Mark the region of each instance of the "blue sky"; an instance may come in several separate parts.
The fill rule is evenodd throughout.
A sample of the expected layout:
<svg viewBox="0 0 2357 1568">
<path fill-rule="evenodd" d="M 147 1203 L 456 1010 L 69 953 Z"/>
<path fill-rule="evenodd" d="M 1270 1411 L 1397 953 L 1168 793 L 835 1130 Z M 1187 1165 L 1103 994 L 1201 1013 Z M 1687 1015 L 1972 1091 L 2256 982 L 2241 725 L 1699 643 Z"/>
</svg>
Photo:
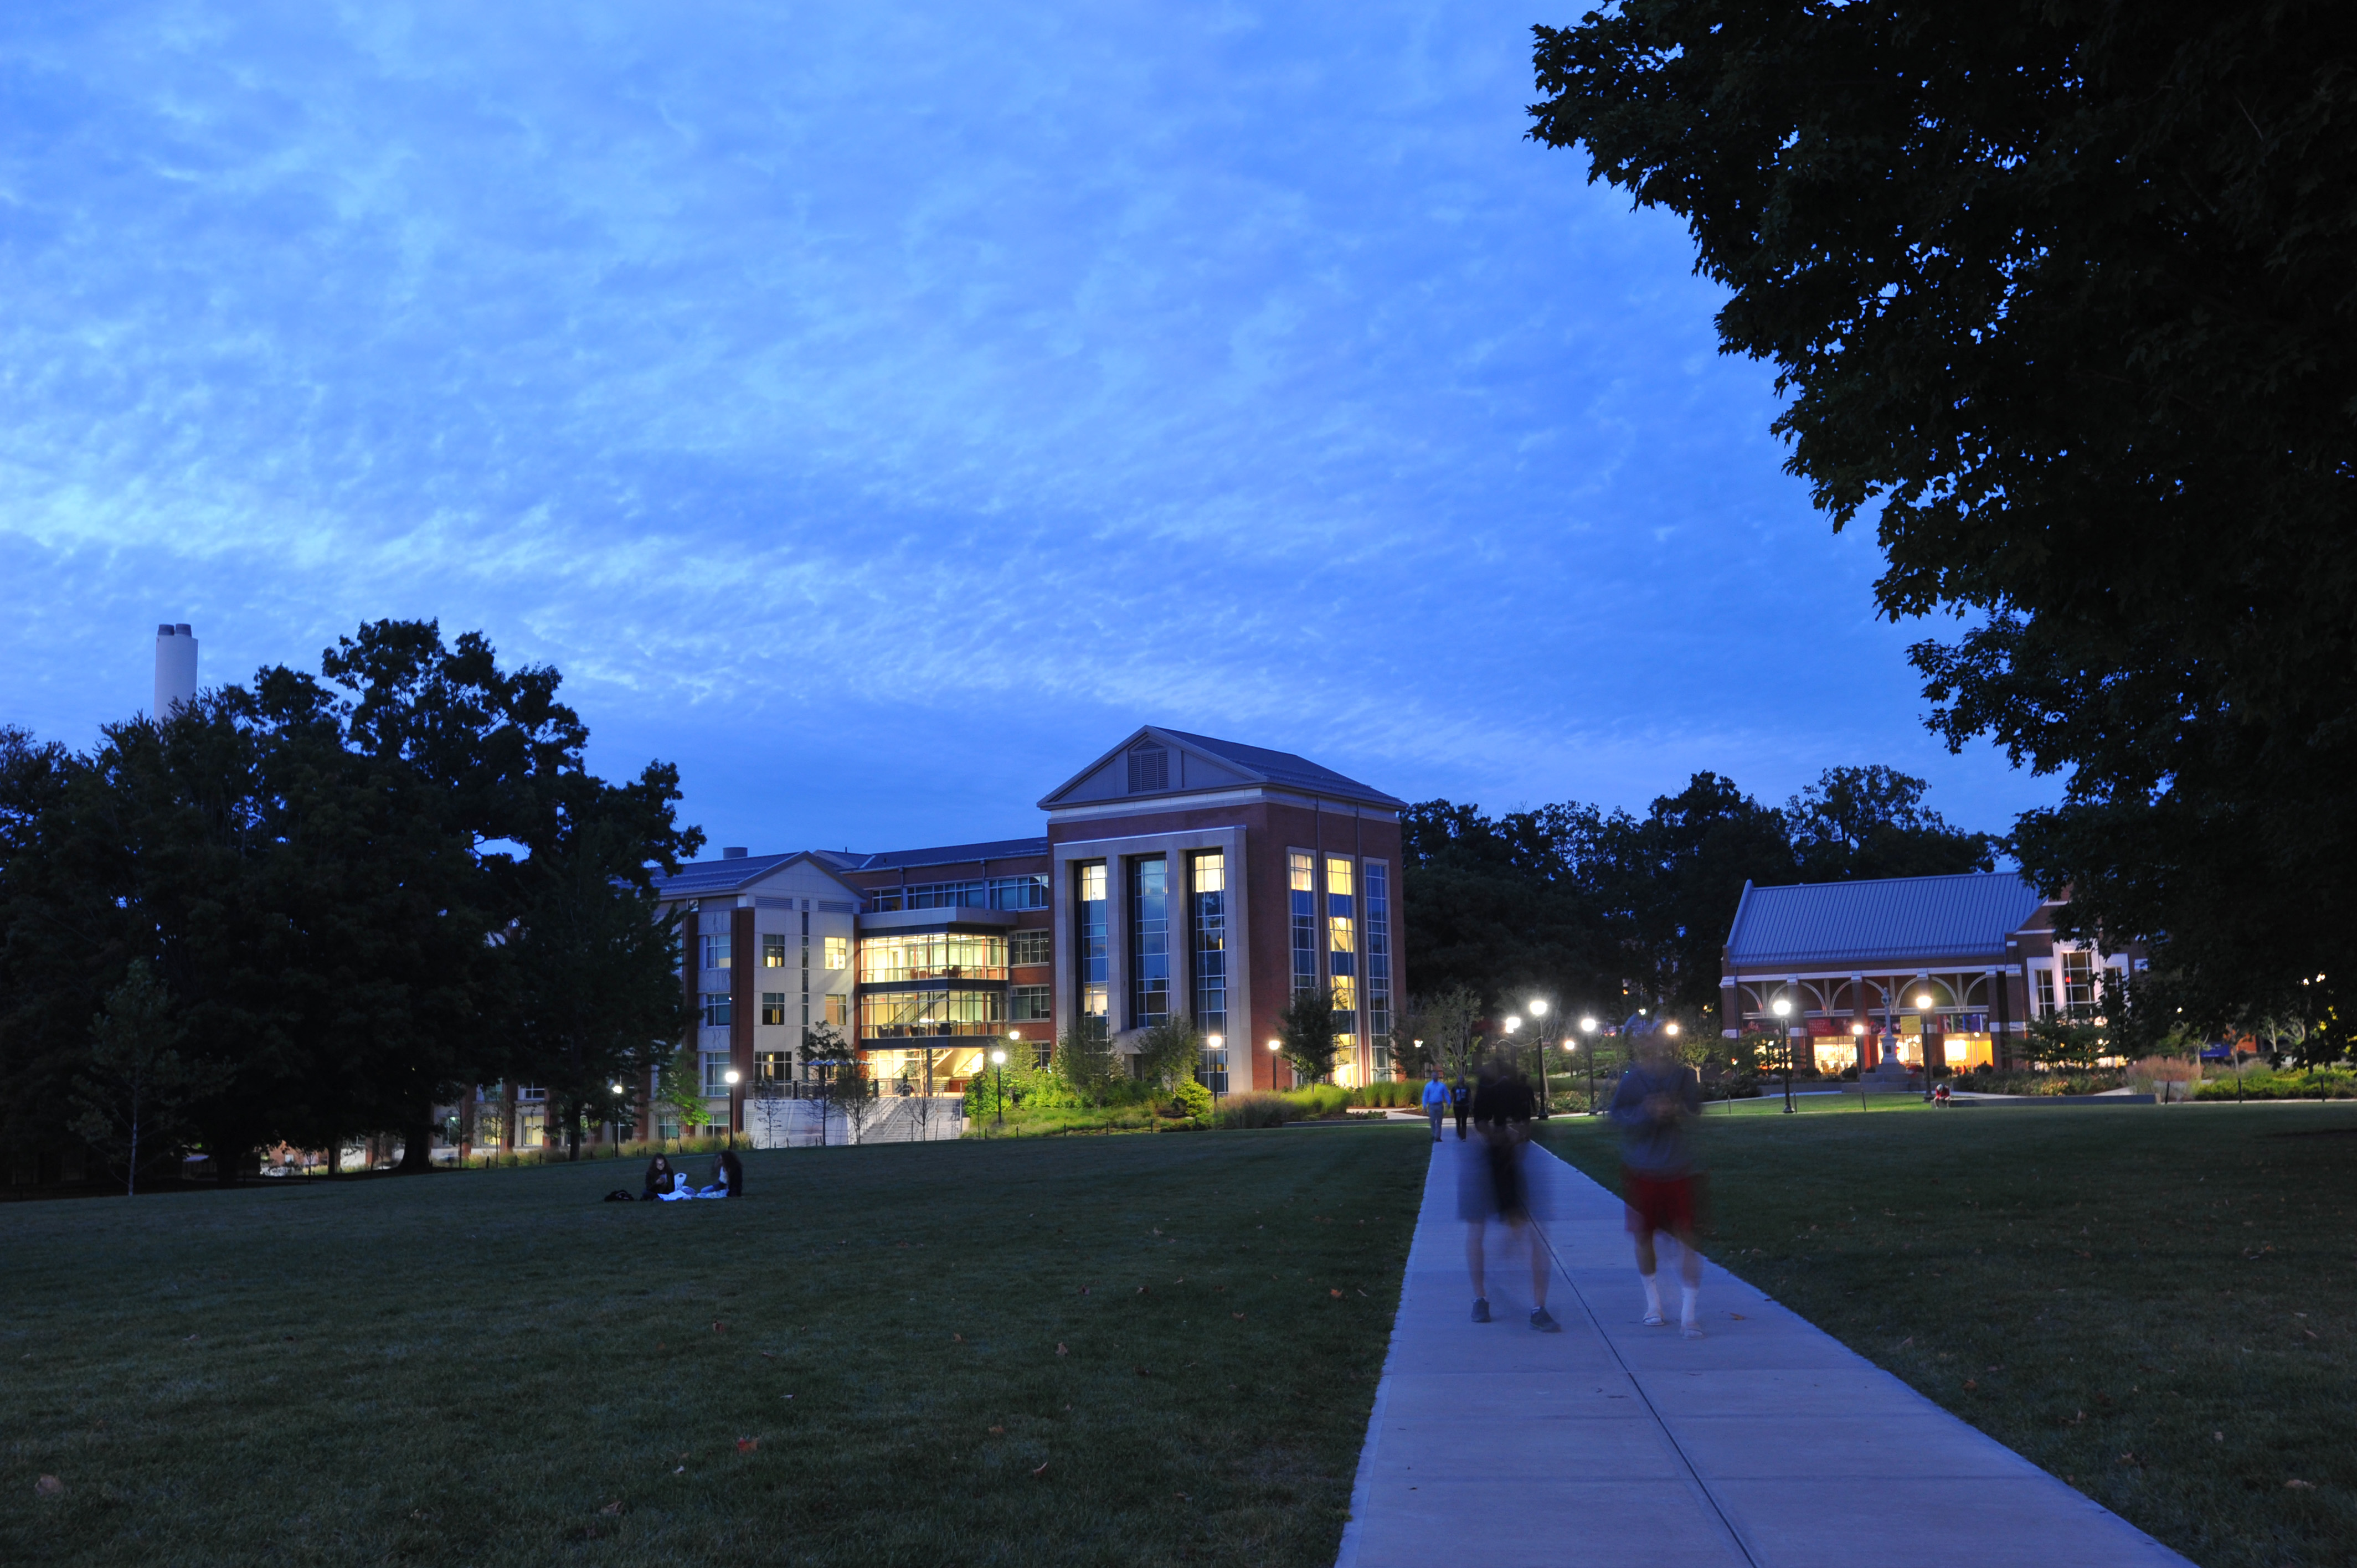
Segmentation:
<svg viewBox="0 0 2357 1568">
<path fill-rule="evenodd" d="M 683 768 L 688 816 L 730 844 L 879 848 L 1038 832 L 1037 798 L 1143 721 L 1296 750 L 1397 793 L 1511 807 L 1567 797 L 1641 807 L 1704 767 L 1779 801 L 1831 764 L 1887 761 L 1925 775 L 1953 821 L 1994 828 L 2056 792 L 1983 747 L 1951 758 L 1928 734 L 1904 646 L 1933 629 L 1875 620 L 1871 536 L 1835 536 L 1781 467 L 1770 373 L 1719 355 L 1683 229 L 1584 180 L 1584 161 L 1524 142 L 1530 22 L 1528 5 L 658 5 L 87 4 L 12 5 L 0 19 L 0 716 L 77 745 L 146 703 L 155 623 L 194 623 L 209 682 L 299 663 L 364 618 L 426 616 L 561 670 L 608 774 L 661 756 Z"/>
</svg>

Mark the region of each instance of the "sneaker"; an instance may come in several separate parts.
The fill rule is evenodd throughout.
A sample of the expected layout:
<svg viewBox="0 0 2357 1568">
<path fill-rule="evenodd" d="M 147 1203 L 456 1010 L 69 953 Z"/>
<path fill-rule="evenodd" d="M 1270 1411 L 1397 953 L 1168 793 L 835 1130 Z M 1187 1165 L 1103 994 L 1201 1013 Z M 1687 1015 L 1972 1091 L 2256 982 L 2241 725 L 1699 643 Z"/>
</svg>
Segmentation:
<svg viewBox="0 0 2357 1568">
<path fill-rule="evenodd" d="M 1705 1332 L 1697 1322 L 1688 1321 L 1682 1324 L 1682 1335 L 1684 1338 L 1691 1340 L 1699 1339 L 1705 1337 Z"/>
<path fill-rule="evenodd" d="M 1667 1319 L 1658 1311 L 1649 1310 L 1641 1320 L 1644 1326 L 1663 1326 Z"/>
<path fill-rule="evenodd" d="M 1491 1319 L 1489 1301 L 1485 1298 L 1476 1298 L 1473 1304 L 1471 1320 L 1476 1323 L 1489 1323 Z"/>
<path fill-rule="evenodd" d="M 1561 1333 L 1561 1326 L 1543 1306 L 1533 1311 L 1530 1316 L 1530 1323 L 1534 1329 L 1545 1333 Z"/>
</svg>

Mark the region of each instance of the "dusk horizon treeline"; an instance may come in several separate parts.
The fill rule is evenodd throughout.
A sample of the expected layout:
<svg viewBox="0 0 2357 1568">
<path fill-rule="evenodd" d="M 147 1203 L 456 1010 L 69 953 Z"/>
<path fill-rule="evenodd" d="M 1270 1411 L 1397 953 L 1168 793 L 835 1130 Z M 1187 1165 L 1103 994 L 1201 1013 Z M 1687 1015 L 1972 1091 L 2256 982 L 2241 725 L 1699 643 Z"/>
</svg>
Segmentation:
<svg viewBox="0 0 2357 1568">
<path fill-rule="evenodd" d="M 1500 1006 L 1529 994 L 1552 995 L 1563 1008 L 1598 1009 L 1615 1023 L 1643 1006 L 1699 1021 L 1719 1004 L 1719 957 L 1745 881 L 1771 884 L 1994 870 L 2007 844 L 1999 835 L 1955 828 L 1923 803 L 1927 782 L 1882 765 L 1834 768 L 1781 808 L 1764 804 L 1717 772 L 1696 772 L 1681 792 L 1654 799 L 1643 816 L 1568 801 L 1489 818 L 1477 806 L 1433 799 L 1403 812 L 1407 983 L 1412 993 L 1428 996 L 1461 985 Z"/>
<path fill-rule="evenodd" d="M 401 1134 L 410 1169 L 425 1162 L 432 1109 L 468 1085 L 521 1079 L 548 1088 L 551 1134 L 611 1111 L 608 1083 L 662 1062 L 684 1022 L 673 923 L 658 916 L 653 879 L 700 846 L 702 832 L 676 823 L 677 769 L 654 762 L 626 784 L 603 781 L 583 764 L 587 728 L 555 695 L 559 674 L 544 665 L 503 670 L 479 633 L 445 644 L 435 623 L 379 621 L 324 652 L 318 675 L 273 666 L 164 716 L 110 725 L 86 754 L 0 725 L 0 1150 L 53 1149 L 67 1128 L 118 1167 L 201 1143 L 225 1177 L 236 1160 L 273 1143 L 329 1148 L 367 1133 Z"/>
</svg>

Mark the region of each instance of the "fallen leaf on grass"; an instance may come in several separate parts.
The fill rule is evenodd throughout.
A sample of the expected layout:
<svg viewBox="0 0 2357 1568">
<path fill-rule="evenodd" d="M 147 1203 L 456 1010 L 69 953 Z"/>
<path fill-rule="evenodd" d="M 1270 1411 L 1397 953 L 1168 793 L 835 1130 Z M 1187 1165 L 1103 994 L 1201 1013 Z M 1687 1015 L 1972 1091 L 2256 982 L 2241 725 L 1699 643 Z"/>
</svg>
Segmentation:
<svg viewBox="0 0 2357 1568">
<path fill-rule="evenodd" d="M 1003 1435 L 1006 1429 L 1002 1425 L 994 1425 L 988 1429 L 991 1435 Z"/>
<path fill-rule="evenodd" d="M 46 1474 L 39 1477 L 36 1484 L 37 1494 L 43 1497 L 55 1497 L 63 1495 L 66 1489 L 60 1479 L 55 1476 Z"/>
<path fill-rule="evenodd" d="M 1042 1465 L 1029 1473 L 1036 1478 L 1043 1477 L 1049 1466 L 1047 1462 L 1043 1461 Z"/>
<path fill-rule="evenodd" d="M 1977 1390 L 1978 1386 L 1976 1380 L 1965 1379 L 1962 1386 L 1967 1391 Z"/>
<path fill-rule="evenodd" d="M 2313 1484 L 2305 1480 L 2297 1478 L 2287 1479 L 2286 1489 L 2314 1489 Z"/>
<path fill-rule="evenodd" d="M 685 1474 L 685 1466 L 683 1465 L 676 1467 L 674 1471 L 675 1475 Z"/>
<path fill-rule="evenodd" d="M 762 1351 L 761 1354 L 764 1359 L 774 1359 L 775 1353 L 769 1351 Z"/>
<path fill-rule="evenodd" d="M 716 1333 L 726 1331 L 725 1323 L 716 1320 L 712 1326 L 713 1331 Z"/>
<path fill-rule="evenodd" d="M 953 1343 L 963 1343 L 963 1334 L 953 1333 L 952 1337 Z"/>
<path fill-rule="evenodd" d="M 1068 1355 L 1068 1348 L 1062 1342 L 1059 1342 L 1056 1347 L 1056 1354 L 1060 1357 Z"/>
<path fill-rule="evenodd" d="M 1085 1295 L 1091 1294 L 1091 1289 L 1087 1284 L 1080 1288 L 1079 1294 Z"/>
<path fill-rule="evenodd" d="M 739 1453 L 747 1453 L 758 1451 L 759 1437 L 740 1437 L 737 1442 L 737 1448 Z"/>
<path fill-rule="evenodd" d="M 1192 1500 L 1188 1493 L 1181 1492 L 1178 1492 L 1173 1494 L 1178 1500 Z"/>
<path fill-rule="evenodd" d="M 1239 1311 L 1231 1313 L 1233 1319 L 1241 1321 L 1246 1319 L 1246 1314 Z"/>
<path fill-rule="evenodd" d="M 599 1510 L 602 1514 L 611 1516 L 619 1516 L 624 1512 L 624 1505 L 621 1500 L 618 1499 L 607 1504 Z"/>
<path fill-rule="evenodd" d="M 1141 1285 L 1136 1288 L 1136 1294 L 1142 1295 L 1149 1294 L 1149 1287 Z"/>
<path fill-rule="evenodd" d="M 2213 1441 L 2221 1443 L 2224 1442 L 2222 1432 L 2213 1432 Z"/>
</svg>

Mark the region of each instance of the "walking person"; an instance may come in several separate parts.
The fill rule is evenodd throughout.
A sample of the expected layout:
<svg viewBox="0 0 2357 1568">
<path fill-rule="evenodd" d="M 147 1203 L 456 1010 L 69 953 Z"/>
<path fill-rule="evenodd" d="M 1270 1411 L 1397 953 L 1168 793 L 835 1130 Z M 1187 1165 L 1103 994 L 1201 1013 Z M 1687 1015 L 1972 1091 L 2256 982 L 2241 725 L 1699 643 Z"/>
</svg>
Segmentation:
<svg viewBox="0 0 2357 1568">
<path fill-rule="evenodd" d="M 1681 1326 L 1685 1338 L 1702 1338 L 1697 1309 L 1702 1262 L 1696 1242 L 1699 1178 L 1695 1166 L 1685 1124 L 1701 1111 L 1699 1081 L 1694 1069 L 1673 1059 L 1671 1037 L 1657 1028 L 1637 1037 L 1637 1057 L 1619 1084 L 1609 1112 L 1623 1134 L 1622 1185 L 1629 1229 L 1647 1303 L 1644 1325 L 1657 1326 L 1666 1324 L 1657 1277 L 1656 1239 L 1666 1230 L 1681 1249 L 1682 1303 Z"/>
<path fill-rule="evenodd" d="M 1433 1143 L 1442 1142 L 1444 1115 L 1452 1101 L 1450 1090 L 1440 1075 L 1437 1064 L 1427 1066 L 1427 1078 L 1421 1093 L 1421 1102 L 1428 1114 Z"/>
<path fill-rule="evenodd" d="M 1480 1141 L 1462 1159 L 1459 1178 L 1460 1216 L 1468 1222 L 1467 1260 L 1475 1296 L 1471 1318 L 1478 1324 L 1492 1320 L 1486 1288 L 1486 1239 L 1490 1219 L 1501 1219 L 1507 1227 L 1510 1257 L 1516 1243 L 1527 1249 L 1534 1305 L 1529 1320 L 1533 1328 L 1549 1334 L 1562 1331 L 1546 1308 L 1550 1271 L 1548 1257 L 1531 1221 L 1531 1206 L 1523 1158 L 1536 1106 L 1529 1083 L 1494 1059 L 1483 1062 L 1470 1108 Z"/>
<path fill-rule="evenodd" d="M 1463 1142 L 1467 1137 L 1467 1124 L 1472 1093 L 1464 1080 L 1461 1070 L 1450 1091 L 1450 1098 L 1454 1112 L 1458 1140 Z"/>
</svg>

